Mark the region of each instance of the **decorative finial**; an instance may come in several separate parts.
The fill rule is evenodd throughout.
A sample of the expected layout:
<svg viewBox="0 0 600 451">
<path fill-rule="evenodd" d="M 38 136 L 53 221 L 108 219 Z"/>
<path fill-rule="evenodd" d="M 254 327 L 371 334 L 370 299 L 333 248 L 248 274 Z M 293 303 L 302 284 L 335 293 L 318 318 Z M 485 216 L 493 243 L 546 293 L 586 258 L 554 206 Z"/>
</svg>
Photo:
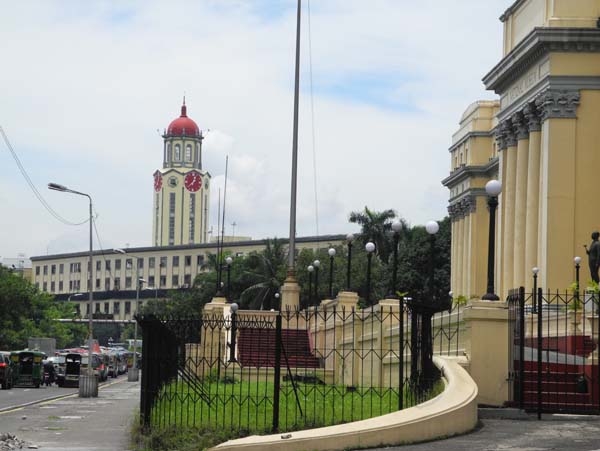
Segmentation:
<svg viewBox="0 0 600 451">
<path fill-rule="evenodd" d="M 187 117 L 187 108 L 185 102 L 185 93 L 184 91 L 183 102 L 181 109 L 181 117 Z"/>
</svg>

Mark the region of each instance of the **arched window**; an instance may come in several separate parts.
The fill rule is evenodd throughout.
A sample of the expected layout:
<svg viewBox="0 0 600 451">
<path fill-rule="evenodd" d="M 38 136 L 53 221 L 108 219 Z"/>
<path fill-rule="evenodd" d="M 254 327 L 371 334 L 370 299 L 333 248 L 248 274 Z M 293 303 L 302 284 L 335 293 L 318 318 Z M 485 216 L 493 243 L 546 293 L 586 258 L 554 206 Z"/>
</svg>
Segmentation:
<svg viewBox="0 0 600 451">
<path fill-rule="evenodd" d="M 167 143 L 166 148 L 166 155 L 165 160 L 166 162 L 170 162 L 171 158 L 171 143 Z"/>
<path fill-rule="evenodd" d="M 181 161 L 181 151 L 180 146 L 179 144 L 175 144 L 174 159 L 174 161 Z"/>
<path fill-rule="evenodd" d="M 185 154 L 185 158 L 186 162 L 191 162 L 192 160 L 192 148 L 191 144 L 187 144 L 186 147 Z"/>
</svg>

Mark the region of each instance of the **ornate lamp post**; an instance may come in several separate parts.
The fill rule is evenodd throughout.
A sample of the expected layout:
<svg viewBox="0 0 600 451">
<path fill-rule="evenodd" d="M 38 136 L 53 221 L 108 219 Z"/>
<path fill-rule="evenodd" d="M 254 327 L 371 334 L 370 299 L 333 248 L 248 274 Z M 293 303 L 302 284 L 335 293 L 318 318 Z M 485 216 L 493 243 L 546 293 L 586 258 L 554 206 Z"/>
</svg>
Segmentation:
<svg viewBox="0 0 600 451">
<path fill-rule="evenodd" d="M 579 285 L 580 273 L 580 269 L 581 257 L 577 256 L 574 259 L 576 276 L 575 279 L 575 312 L 579 306 L 580 302 L 580 292 Z"/>
<path fill-rule="evenodd" d="M 88 281 L 89 301 L 89 312 L 88 331 L 89 335 L 88 350 L 88 374 L 84 376 L 79 385 L 79 397 L 98 397 L 98 381 L 94 375 L 92 362 L 93 346 L 93 286 L 92 282 L 93 266 L 93 223 L 92 200 L 90 195 L 84 193 L 69 189 L 65 186 L 55 183 L 48 183 L 48 189 L 65 192 L 87 197 L 89 201 L 89 273 Z"/>
<path fill-rule="evenodd" d="M 309 274 L 308 297 L 308 301 L 307 306 L 308 307 L 312 305 L 312 281 L 314 269 L 314 265 L 310 265 L 306 268 Z"/>
<path fill-rule="evenodd" d="M 367 253 L 367 283 L 366 302 L 367 306 L 371 305 L 370 295 L 371 287 L 371 265 L 373 253 L 375 249 L 375 243 L 368 241 L 365 246 L 365 249 Z"/>
<path fill-rule="evenodd" d="M 226 261 L 227 269 L 227 290 L 226 297 L 228 301 L 230 300 L 231 280 L 230 275 L 231 277 L 231 267 L 233 260 L 231 256 L 228 256 L 225 261 Z"/>
<path fill-rule="evenodd" d="M 230 353 L 229 360 L 230 363 L 237 362 L 235 354 L 236 343 L 237 327 L 237 319 L 238 303 L 232 303 L 230 307 L 231 313 L 231 324 L 229 348 Z"/>
<path fill-rule="evenodd" d="M 132 368 L 128 370 L 128 382 L 135 382 L 139 380 L 139 374 L 137 360 L 137 351 L 138 329 L 138 324 L 134 317 L 134 335 L 133 358 Z M 135 259 L 136 289 L 135 312 L 136 315 L 138 313 L 139 305 L 139 298 L 140 290 L 144 283 L 147 281 L 140 277 L 139 272 L 139 262 L 138 257 L 129 254 Z M 126 250 L 122 249 L 114 249 L 115 252 L 120 254 L 127 255 Z"/>
<path fill-rule="evenodd" d="M 328 251 L 329 259 L 330 257 L 329 274 L 329 299 L 333 299 L 333 274 L 334 258 L 336 254 L 336 250 L 334 248 L 330 248 Z"/>
<path fill-rule="evenodd" d="M 346 290 L 349 291 L 351 290 L 351 263 L 352 247 L 352 243 L 354 239 L 354 235 L 350 233 L 349 233 L 346 237 L 348 249 L 347 271 L 346 278 Z"/>
<path fill-rule="evenodd" d="M 494 273 L 495 251 L 495 214 L 498 203 L 498 196 L 501 192 L 502 188 L 501 182 L 497 180 L 491 180 L 486 183 L 485 189 L 488 196 L 489 220 L 488 254 L 487 283 L 487 293 L 482 296 L 482 300 L 494 301 L 498 301 L 499 297 L 494 292 Z"/>
<path fill-rule="evenodd" d="M 393 231 L 393 241 L 394 245 L 393 256 L 393 266 L 391 286 L 387 298 L 393 299 L 397 299 L 398 297 L 396 293 L 397 279 L 398 255 L 399 233 L 402 229 L 402 223 L 399 221 L 394 221 L 391 226 Z"/>
<path fill-rule="evenodd" d="M 533 269 L 532 267 L 533 281 L 533 289 L 532 302 L 533 304 L 532 309 L 532 313 L 537 313 L 537 304 L 536 300 L 537 292 L 537 279 L 539 271 L 539 267 L 534 267 Z"/>
<path fill-rule="evenodd" d="M 318 260 L 314 260 L 313 265 L 315 269 L 315 283 L 314 287 L 315 299 L 315 305 L 318 305 L 320 301 L 319 298 L 319 286 L 318 288 L 319 282 L 319 275 L 320 261 Z"/>
<path fill-rule="evenodd" d="M 435 221 L 429 221 L 425 226 L 426 231 L 429 235 L 430 246 L 429 253 L 429 284 L 430 302 L 434 302 L 434 257 L 435 235 L 439 230 L 439 224 Z"/>
</svg>

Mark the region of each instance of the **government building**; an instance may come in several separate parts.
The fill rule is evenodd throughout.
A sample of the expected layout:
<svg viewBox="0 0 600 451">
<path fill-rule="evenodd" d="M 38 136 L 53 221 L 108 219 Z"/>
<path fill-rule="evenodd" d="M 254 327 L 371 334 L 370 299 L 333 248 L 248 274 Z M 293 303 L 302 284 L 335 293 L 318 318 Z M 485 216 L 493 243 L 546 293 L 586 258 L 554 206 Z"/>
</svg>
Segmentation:
<svg viewBox="0 0 600 451">
<path fill-rule="evenodd" d="M 208 256 L 218 254 L 217 243 L 208 239 L 208 227 L 211 175 L 202 166 L 202 133 L 195 121 L 188 117 L 184 98 L 180 116 L 172 121 L 163 133 L 163 165 L 153 173 L 152 246 L 121 249 L 98 250 L 93 252 L 92 269 L 89 264 L 89 252 L 81 252 L 31 257 L 31 280 L 40 290 L 55 295 L 57 299 L 77 301 L 79 313 L 85 315 L 89 312 L 88 294 L 91 280 L 94 300 L 93 312 L 112 315 L 115 319 L 131 319 L 135 313 L 136 281 L 140 277 L 146 282 L 139 295 L 142 305 L 144 299 L 166 297 L 169 290 L 184 289 L 192 286 L 195 276 L 202 272 L 209 271 Z M 242 237 L 225 237 L 221 245 L 225 253 L 239 257 L 263 250 L 267 240 L 254 240 Z M 325 235 L 317 237 L 296 237 L 296 250 L 327 248 L 344 242 L 346 235 Z"/>
<path fill-rule="evenodd" d="M 453 294 L 479 298 L 486 293 L 488 255 L 489 213 L 485 184 L 495 178 L 503 184 L 496 213 L 493 268 L 496 294 L 504 300 L 510 289 L 522 286 L 531 292 L 533 280 L 532 268 L 539 268 L 538 285 L 547 289 L 565 291 L 575 280 L 574 256 L 582 257 L 581 280 L 583 286 L 590 279 L 584 245 L 589 244 L 591 232 L 600 229 L 600 209 L 598 205 L 598 174 L 600 165 L 600 0 L 517 0 L 500 17 L 504 27 L 502 59 L 482 78 L 486 88 L 498 95 L 497 100 L 472 102 L 461 117 L 458 131 L 453 135 L 450 150 L 450 174 L 442 182 L 450 191 L 448 210 L 452 221 L 451 286 Z"/>
</svg>

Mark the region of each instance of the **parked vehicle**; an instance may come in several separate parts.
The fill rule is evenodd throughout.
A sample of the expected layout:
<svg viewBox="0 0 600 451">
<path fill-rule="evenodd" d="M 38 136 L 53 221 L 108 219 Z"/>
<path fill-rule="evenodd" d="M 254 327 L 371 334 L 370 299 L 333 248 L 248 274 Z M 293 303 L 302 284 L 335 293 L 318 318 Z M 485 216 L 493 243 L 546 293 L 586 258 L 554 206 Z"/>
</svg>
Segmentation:
<svg viewBox="0 0 600 451">
<path fill-rule="evenodd" d="M 98 354 L 92 354 L 92 367 L 94 375 L 97 377 L 99 381 L 104 381 L 107 377 L 107 370 L 104 365 L 101 356 Z M 88 365 L 89 355 L 86 353 L 81 356 L 81 372 L 85 374 L 88 370 L 87 371 Z"/>
<path fill-rule="evenodd" d="M 107 355 L 108 359 L 108 376 L 115 378 L 118 376 L 118 358 L 117 354 L 113 352 L 109 352 Z"/>
<path fill-rule="evenodd" d="M 13 386 L 32 386 L 38 389 L 42 382 L 43 372 L 43 361 L 46 356 L 44 353 L 37 351 L 24 350 L 22 351 L 13 351 L 10 356 L 13 373 Z"/>
<path fill-rule="evenodd" d="M 10 389 L 13 384 L 12 377 L 13 379 L 12 372 L 13 374 L 10 358 L 10 352 L 0 351 L 0 384 L 3 389 Z"/>
<path fill-rule="evenodd" d="M 78 353 L 62 353 L 57 356 L 58 363 L 57 378 L 57 383 L 60 387 L 67 386 L 78 386 L 81 367 L 82 356 Z"/>
</svg>

